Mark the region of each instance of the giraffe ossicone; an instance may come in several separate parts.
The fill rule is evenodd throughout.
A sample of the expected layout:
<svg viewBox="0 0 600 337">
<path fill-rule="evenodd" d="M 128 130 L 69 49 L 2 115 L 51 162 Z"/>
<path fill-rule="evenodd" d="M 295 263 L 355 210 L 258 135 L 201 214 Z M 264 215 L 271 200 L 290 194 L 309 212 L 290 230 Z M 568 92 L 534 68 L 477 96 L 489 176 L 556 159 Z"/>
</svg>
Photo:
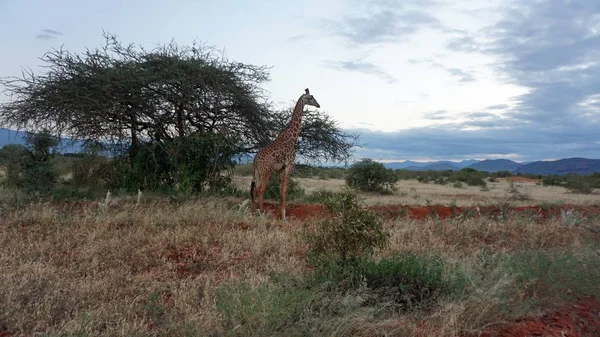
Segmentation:
<svg viewBox="0 0 600 337">
<path fill-rule="evenodd" d="M 260 211 L 263 211 L 263 195 L 272 173 L 275 172 L 279 174 L 280 204 L 279 206 L 281 218 L 286 219 L 285 208 L 289 176 L 293 169 L 295 158 L 295 147 L 301 128 L 302 116 L 304 107 L 308 105 L 320 108 L 320 105 L 311 93 L 307 87 L 304 94 L 300 96 L 294 108 L 291 120 L 288 126 L 278 134 L 274 141 L 269 144 L 258 151 L 253 161 L 253 179 L 251 183 L 250 191 L 252 204 L 251 209 L 252 214 L 255 214 L 256 202 Z"/>
</svg>

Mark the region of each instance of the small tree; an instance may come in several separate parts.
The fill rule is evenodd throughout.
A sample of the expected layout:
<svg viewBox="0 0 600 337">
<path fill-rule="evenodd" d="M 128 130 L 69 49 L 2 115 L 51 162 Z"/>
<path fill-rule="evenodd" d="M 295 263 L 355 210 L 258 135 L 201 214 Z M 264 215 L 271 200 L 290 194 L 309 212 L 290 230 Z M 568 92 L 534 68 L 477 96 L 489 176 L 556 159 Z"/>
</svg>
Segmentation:
<svg viewBox="0 0 600 337">
<path fill-rule="evenodd" d="M 48 193 L 53 188 L 57 178 L 50 161 L 60 140 L 46 131 L 38 133 L 26 133 L 25 138 L 27 153 L 23 158 L 22 164 L 23 174 L 22 186 L 26 192 Z"/>
<path fill-rule="evenodd" d="M 396 175 L 392 169 L 386 169 L 384 165 L 367 158 L 350 166 L 346 180 L 347 186 L 366 192 L 373 192 L 385 194 L 391 193 L 396 190 L 395 184 L 398 180 L 398 175 Z"/>
<path fill-rule="evenodd" d="M 361 206 L 359 198 L 350 191 L 344 191 L 326 197 L 324 206 L 329 216 L 319 222 L 315 234 L 307 236 L 311 247 L 309 255 L 317 261 L 326 261 L 332 259 L 336 262 L 343 264 L 372 253 L 375 248 L 384 248 L 390 235 L 383 230 L 383 223 L 378 214 Z"/>
</svg>

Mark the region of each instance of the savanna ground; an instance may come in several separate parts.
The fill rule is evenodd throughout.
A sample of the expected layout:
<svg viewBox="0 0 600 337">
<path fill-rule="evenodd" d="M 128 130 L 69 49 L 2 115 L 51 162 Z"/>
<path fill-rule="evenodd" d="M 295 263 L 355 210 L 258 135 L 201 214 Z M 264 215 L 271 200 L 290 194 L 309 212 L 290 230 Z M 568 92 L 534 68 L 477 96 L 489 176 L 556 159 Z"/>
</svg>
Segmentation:
<svg viewBox="0 0 600 337">
<path fill-rule="evenodd" d="M 515 183 L 501 178 L 483 190 L 479 187 L 458 188 L 401 180 L 395 194 L 384 196 L 361 194 L 367 207 L 381 215 L 389 237 L 387 246 L 374 252 L 373 261 L 388 261 L 365 269 L 362 281 L 340 286 L 335 271 L 322 272 L 307 263 L 307 254 L 311 247 L 305 236 L 314 232 L 325 212 L 317 199 L 322 190 L 339 191 L 345 186 L 343 180 L 297 179 L 309 197 L 290 201 L 287 223 L 280 221 L 270 212 L 252 218 L 243 197 L 170 197 L 141 194 L 137 196 L 109 196 L 95 201 L 32 201 L 1 190 L 0 237 L 0 336 L 18 335 L 71 336 L 477 336 L 600 336 L 600 196 L 572 194 L 561 187 L 543 187 L 534 181 L 516 178 Z M 371 274 L 403 274 L 399 287 L 375 286 Z M 250 177 L 238 176 L 235 182 L 247 192 Z M 268 207 L 273 210 L 276 199 Z"/>
</svg>

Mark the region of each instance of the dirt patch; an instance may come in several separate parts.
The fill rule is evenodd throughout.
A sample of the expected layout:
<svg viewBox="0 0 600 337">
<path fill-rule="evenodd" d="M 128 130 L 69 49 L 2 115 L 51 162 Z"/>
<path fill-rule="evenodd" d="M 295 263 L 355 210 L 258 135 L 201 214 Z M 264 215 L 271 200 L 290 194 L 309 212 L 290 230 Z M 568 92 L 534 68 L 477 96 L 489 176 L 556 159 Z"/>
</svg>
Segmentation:
<svg viewBox="0 0 600 337">
<path fill-rule="evenodd" d="M 586 298 L 574 304 L 563 306 L 552 312 L 545 313 L 540 317 L 524 317 L 509 325 L 476 334 L 471 334 L 465 335 L 462 337 L 521 337 L 536 336 L 559 337 L 596 337 L 600 336 L 600 301 L 594 298 Z"/>
<path fill-rule="evenodd" d="M 321 217 L 324 213 L 324 209 L 322 205 L 318 204 L 286 204 L 286 218 L 292 220 L 306 221 L 307 219 L 315 217 Z M 278 204 L 274 203 L 265 202 L 264 205 L 265 210 L 277 217 L 280 217 L 279 206 Z"/>
<path fill-rule="evenodd" d="M 593 216 L 600 216 L 600 208 L 592 206 L 587 206 L 567 204 L 548 207 L 534 206 L 525 206 L 517 207 L 509 206 L 505 207 L 495 206 L 472 206 L 454 207 L 439 205 L 424 206 L 408 205 L 381 205 L 368 207 L 370 209 L 377 212 L 388 219 L 405 218 L 416 220 L 423 220 L 431 218 L 445 219 L 451 217 L 457 217 L 504 216 L 515 215 L 530 216 L 534 219 L 541 221 L 547 220 L 561 215 L 562 212 L 575 212 L 580 216 L 584 217 Z M 288 204 L 286 207 L 286 214 L 288 219 L 292 220 L 305 221 L 308 219 L 322 217 L 325 212 L 323 206 L 319 204 Z M 265 203 L 265 209 L 276 217 L 279 217 L 278 205 L 274 203 Z"/>
</svg>

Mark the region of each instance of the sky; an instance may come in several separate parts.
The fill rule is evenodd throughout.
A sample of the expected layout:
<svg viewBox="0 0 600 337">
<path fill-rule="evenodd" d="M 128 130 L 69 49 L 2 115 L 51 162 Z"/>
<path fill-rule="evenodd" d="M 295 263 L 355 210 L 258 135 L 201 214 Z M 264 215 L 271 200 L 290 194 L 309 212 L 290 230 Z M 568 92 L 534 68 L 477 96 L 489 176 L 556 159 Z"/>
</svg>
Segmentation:
<svg viewBox="0 0 600 337">
<path fill-rule="evenodd" d="M 103 30 L 116 35 L 120 41 L 150 47 L 172 41 L 184 46 L 198 41 L 218 48 L 229 59 L 244 63 L 269 66 L 271 79 L 264 87 L 276 107 L 289 108 L 307 87 L 322 106 L 320 110 L 330 115 L 347 131 L 359 133 L 362 147 L 355 150 L 355 158 L 366 157 L 385 162 L 411 160 L 511 159 L 519 162 L 577 157 L 600 158 L 600 1 L 596 0 L 328 0 L 318 1 L 232 0 L 210 1 L 174 0 L 82 1 L 0 0 L 0 76 L 18 76 L 23 68 L 39 69 L 39 59 L 46 51 L 62 46 L 73 53 L 101 46 Z"/>
</svg>

